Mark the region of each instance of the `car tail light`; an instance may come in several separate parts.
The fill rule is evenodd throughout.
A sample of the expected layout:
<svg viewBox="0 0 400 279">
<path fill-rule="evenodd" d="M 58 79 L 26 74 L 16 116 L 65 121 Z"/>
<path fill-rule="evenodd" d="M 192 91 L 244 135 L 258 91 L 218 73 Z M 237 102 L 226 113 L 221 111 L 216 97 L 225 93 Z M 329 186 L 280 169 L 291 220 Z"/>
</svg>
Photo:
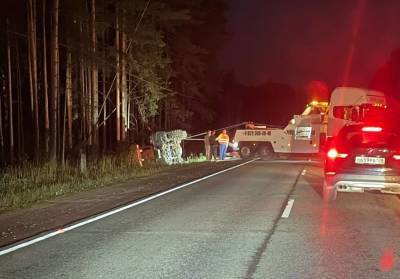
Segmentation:
<svg viewBox="0 0 400 279">
<path fill-rule="evenodd" d="M 395 154 L 394 156 L 393 154 L 393 158 L 396 160 L 400 160 L 400 155 L 399 154 Z"/>
<path fill-rule="evenodd" d="M 382 127 L 368 126 L 364 127 L 362 129 L 363 132 L 380 132 L 382 131 Z"/>
<path fill-rule="evenodd" d="M 327 157 L 330 159 L 343 158 L 345 158 L 349 155 L 345 153 L 339 153 L 336 148 L 331 148 L 327 153 Z"/>
</svg>

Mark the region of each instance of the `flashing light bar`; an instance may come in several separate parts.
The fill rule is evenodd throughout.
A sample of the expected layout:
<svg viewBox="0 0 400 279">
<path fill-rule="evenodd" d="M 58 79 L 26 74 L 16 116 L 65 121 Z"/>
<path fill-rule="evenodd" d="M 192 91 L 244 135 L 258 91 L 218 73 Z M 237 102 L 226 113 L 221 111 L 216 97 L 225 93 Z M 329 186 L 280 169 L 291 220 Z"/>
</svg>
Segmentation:
<svg viewBox="0 0 400 279">
<path fill-rule="evenodd" d="M 328 106 L 328 102 L 324 101 L 322 101 L 314 100 L 310 102 L 309 105 L 310 106 L 318 106 L 316 105 L 324 106 Z"/>
</svg>

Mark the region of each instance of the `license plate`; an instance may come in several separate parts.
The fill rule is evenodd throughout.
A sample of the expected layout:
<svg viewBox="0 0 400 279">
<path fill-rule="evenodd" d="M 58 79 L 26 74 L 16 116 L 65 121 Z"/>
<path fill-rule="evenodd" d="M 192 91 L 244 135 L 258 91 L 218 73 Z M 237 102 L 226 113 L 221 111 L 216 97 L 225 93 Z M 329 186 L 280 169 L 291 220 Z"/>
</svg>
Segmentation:
<svg viewBox="0 0 400 279">
<path fill-rule="evenodd" d="M 377 157 L 371 157 L 357 156 L 355 159 L 355 163 L 358 164 L 376 165 L 384 165 L 385 163 L 385 158 Z"/>
</svg>

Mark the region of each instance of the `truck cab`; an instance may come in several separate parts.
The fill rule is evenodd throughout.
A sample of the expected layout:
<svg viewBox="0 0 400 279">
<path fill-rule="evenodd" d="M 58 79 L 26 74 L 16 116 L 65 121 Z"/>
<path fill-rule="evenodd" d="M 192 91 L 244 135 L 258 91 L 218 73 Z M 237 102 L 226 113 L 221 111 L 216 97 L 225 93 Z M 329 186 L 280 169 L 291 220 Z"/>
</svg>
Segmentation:
<svg viewBox="0 0 400 279">
<path fill-rule="evenodd" d="M 293 136 L 289 138 L 290 142 L 290 149 L 287 153 L 318 153 L 325 141 L 327 131 L 326 120 L 326 114 L 328 106 L 328 102 L 323 102 L 313 101 L 307 105 L 304 111 L 301 115 L 295 115 L 294 117 L 284 129 L 285 132 L 289 134 L 293 134 Z"/>
<path fill-rule="evenodd" d="M 336 136 L 341 129 L 347 124 L 356 123 L 360 123 L 368 121 L 373 122 L 381 121 L 385 111 L 387 107 L 385 95 L 381 92 L 358 88 L 348 87 L 338 87 L 332 92 L 327 117 L 327 137 L 330 138 Z"/>
</svg>

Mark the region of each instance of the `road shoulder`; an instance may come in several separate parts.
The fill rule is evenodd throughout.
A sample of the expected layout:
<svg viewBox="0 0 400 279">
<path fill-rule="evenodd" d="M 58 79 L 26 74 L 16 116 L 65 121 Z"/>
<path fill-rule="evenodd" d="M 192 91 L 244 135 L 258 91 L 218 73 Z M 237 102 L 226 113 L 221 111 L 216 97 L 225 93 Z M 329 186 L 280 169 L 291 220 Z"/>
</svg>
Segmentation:
<svg viewBox="0 0 400 279">
<path fill-rule="evenodd" d="M 111 209 L 168 189 L 180 184 L 199 178 L 242 163 L 242 161 L 226 161 L 228 162 L 206 163 L 184 166 L 180 168 L 165 171 L 150 177 L 137 178 L 132 180 L 89 191 L 58 198 L 40 203 L 29 208 L 20 209 L 0 214 L 0 247 L 8 245 L 39 234 L 43 232 L 57 229 L 69 224 L 85 218 Z"/>
</svg>

